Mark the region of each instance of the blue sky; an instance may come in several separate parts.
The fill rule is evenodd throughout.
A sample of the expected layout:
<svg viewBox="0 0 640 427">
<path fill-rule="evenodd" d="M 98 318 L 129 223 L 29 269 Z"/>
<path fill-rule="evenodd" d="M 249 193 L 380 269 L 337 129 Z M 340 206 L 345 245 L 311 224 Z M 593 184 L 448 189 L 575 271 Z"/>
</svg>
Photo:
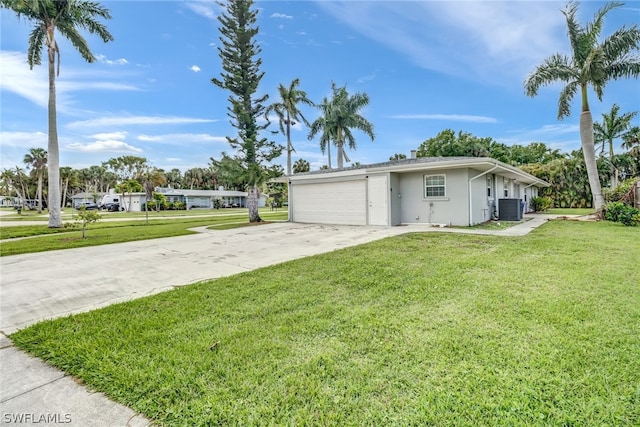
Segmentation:
<svg viewBox="0 0 640 427">
<path fill-rule="evenodd" d="M 362 114 L 374 125 L 375 141 L 356 131 L 357 150 L 348 152 L 351 160 L 364 164 L 385 161 L 395 153 L 407 153 L 446 128 L 461 130 L 509 144 L 545 143 L 566 152 L 579 148 L 579 99 L 574 100 L 571 117 L 559 122 L 556 118 L 560 85 L 543 88 L 535 99 L 524 95 L 523 80 L 543 59 L 557 52 L 569 52 L 564 19 L 560 11 L 565 2 L 539 1 L 324 1 L 257 1 L 264 75 L 259 94 L 269 93 L 271 102 L 276 100 L 278 83 L 288 85 L 296 77 L 311 100 L 318 102 L 330 94 L 331 82 L 346 86 L 349 92 L 366 92 L 372 101 Z M 226 116 L 227 94 L 209 81 L 220 74 L 218 15 L 221 8 L 211 1 L 101 1 L 112 13 L 112 19 L 105 22 L 116 41 L 105 44 L 94 36 L 86 36 L 98 62 L 87 64 L 67 41 L 60 37 L 61 71 L 58 81 L 58 123 L 61 166 L 80 168 L 99 164 L 115 156 L 132 155 L 146 157 L 151 165 L 166 169 L 206 167 L 210 157 L 219 158 L 222 151 L 231 152 L 224 136 L 236 135 Z M 47 147 L 47 63 L 30 71 L 26 62 L 27 39 L 33 25 L 3 8 L 0 12 L 0 168 L 23 167 L 22 160 L 29 147 Z M 600 103 L 593 93 L 589 94 L 595 121 L 616 102 L 623 112 L 640 110 L 640 84 L 636 79 L 610 82 Z M 315 170 L 326 163 L 317 141 L 307 140 L 307 129 L 297 126 L 293 133 L 294 157 L 307 159 Z M 615 28 L 640 22 L 640 2 L 634 1 L 609 13 L 603 33 L 609 35 Z M 587 1 L 580 4 L 580 22 L 589 21 L 603 2 Z M 304 107 L 303 112 L 311 122 L 318 114 L 316 109 Z M 278 133 L 271 138 L 284 144 L 284 137 Z M 276 163 L 286 165 L 285 154 Z"/>
</svg>

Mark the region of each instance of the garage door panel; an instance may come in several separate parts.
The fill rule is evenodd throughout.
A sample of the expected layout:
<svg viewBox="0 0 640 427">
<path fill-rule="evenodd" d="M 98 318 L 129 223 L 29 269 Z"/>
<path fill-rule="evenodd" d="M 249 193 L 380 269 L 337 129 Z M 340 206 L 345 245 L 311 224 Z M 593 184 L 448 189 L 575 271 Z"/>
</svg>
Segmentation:
<svg viewBox="0 0 640 427">
<path fill-rule="evenodd" d="M 358 225 L 366 225 L 366 180 L 340 182 L 305 184 L 296 184 L 293 189 L 293 218 L 295 222 L 333 224 Z"/>
</svg>

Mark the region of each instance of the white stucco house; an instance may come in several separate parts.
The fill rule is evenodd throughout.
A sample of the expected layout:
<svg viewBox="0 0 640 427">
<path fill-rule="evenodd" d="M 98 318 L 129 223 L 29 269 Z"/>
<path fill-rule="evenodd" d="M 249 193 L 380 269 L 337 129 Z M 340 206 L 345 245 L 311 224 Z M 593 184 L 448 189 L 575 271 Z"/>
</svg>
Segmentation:
<svg viewBox="0 0 640 427">
<path fill-rule="evenodd" d="M 449 157 L 437 158 L 420 157 L 337 170 L 322 170 L 288 176 L 290 221 L 304 223 L 390 226 L 415 223 L 452 226 L 467 226 L 489 221 L 493 215 L 504 216 L 515 206 L 516 211 L 527 208 L 529 199 L 538 195 L 538 189 L 549 184 L 515 167 L 491 158 Z"/>
<path fill-rule="evenodd" d="M 218 199 L 223 207 L 246 207 L 248 193 L 240 191 L 228 190 L 221 188 L 217 190 L 201 190 L 179 189 L 157 187 L 155 191 L 165 195 L 168 202 L 184 202 L 188 209 L 199 208 L 213 209 L 215 205 L 215 201 Z M 258 206 L 262 207 L 266 206 L 267 195 L 261 194 L 258 200 Z"/>
</svg>

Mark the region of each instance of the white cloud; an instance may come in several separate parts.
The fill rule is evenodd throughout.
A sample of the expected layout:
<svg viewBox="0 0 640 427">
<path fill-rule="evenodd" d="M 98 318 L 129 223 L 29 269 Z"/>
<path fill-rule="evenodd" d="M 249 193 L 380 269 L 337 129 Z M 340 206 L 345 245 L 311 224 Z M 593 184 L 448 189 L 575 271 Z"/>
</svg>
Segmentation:
<svg viewBox="0 0 640 427">
<path fill-rule="evenodd" d="M 121 58 L 116 60 L 110 60 L 104 55 L 99 54 L 95 56 L 98 61 L 109 65 L 124 65 L 128 64 L 128 62 L 125 58 Z"/>
<path fill-rule="evenodd" d="M 118 132 L 100 133 L 92 135 L 92 138 L 99 140 L 111 140 L 115 139 L 119 140 L 123 140 L 127 137 L 127 132 L 121 131 Z"/>
<path fill-rule="evenodd" d="M 543 58 L 561 49 L 567 45 L 562 14 L 558 11 L 563 3 L 547 2 L 528 2 L 450 1 L 394 2 L 326 1 L 316 0 L 316 4 L 361 34 L 405 55 L 420 67 L 453 76 L 486 81 L 496 84 L 505 84 L 505 75 L 520 82 Z"/>
<path fill-rule="evenodd" d="M 117 140 L 99 140 L 91 143 L 71 143 L 66 145 L 65 148 L 70 151 L 76 151 L 88 153 L 113 152 L 121 152 L 140 153 L 143 151 L 136 147 L 130 145 L 123 141 Z"/>
<path fill-rule="evenodd" d="M 31 71 L 26 60 L 26 54 L 20 52 L 0 51 L 0 92 L 11 92 L 43 108 L 48 108 L 48 78 L 46 66 L 35 66 Z M 76 91 L 93 90 L 120 91 L 136 91 L 140 89 L 133 85 L 108 81 L 95 81 L 96 76 L 101 75 L 108 79 L 113 77 L 113 73 L 107 73 L 87 68 L 82 71 L 67 67 L 57 80 L 56 85 L 57 109 L 59 113 L 74 113 L 72 105 L 75 101 L 71 93 Z"/>
<path fill-rule="evenodd" d="M 138 136 L 136 139 L 145 142 L 153 142 L 163 144 L 169 144 L 182 145 L 186 143 L 192 144 L 195 143 L 226 143 L 227 141 L 226 137 L 222 136 L 215 136 L 207 134 L 177 133 L 179 134 L 146 135 L 144 134 Z"/>
<path fill-rule="evenodd" d="M 293 16 L 280 13 L 272 13 L 274 14 L 270 15 L 271 18 L 288 19 L 293 19 Z"/>
<path fill-rule="evenodd" d="M 84 128 L 89 127 L 112 126 L 135 125 L 151 125 L 180 124 L 207 123 L 218 121 L 211 119 L 205 119 L 184 117 L 160 116 L 109 116 L 100 118 L 71 122 L 66 126 L 70 128 Z"/>
<path fill-rule="evenodd" d="M 23 147 L 26 149 L 33 147 L 40 147 L 46 149 L 48 142 L 48 134 L 41 132 L 24 132 L 0 131 L 0 140 L 3 148 L 10 147 Z"/>
<path fill-rule="evenodd" d="M 134 85 L 109 82 L 90 82 L 68 81 L 59 80 L 56 85 L 56 88 L 61 92 L 68 92 L 86 90 L 96 90 L 119 91 L 138 91 L 142 90 Z"/>
<path fill-rule="evenodd" d="M 197 2 L 191 2 L 185 3 L 186 7 L 190 9 L 193 12 L 199 15 L 212 20 L 216 20 L 217 16 L 215 10 L 217 7 L 215 1 L 208 2 L 201 1 Z"/>
<path fill-rule="evenodd" d="M 122 131 L 118 132 L 100 133 L 91 136 L 95 141 L 88 143 L 82 143 L 76 142 L 65 145 L 65 148 L 70 151 L 76 151 L 88 153 L 115 152 L 124 152 L 141 153 L 142 150 L 126 143 L 127 132 Z"/>
<path fill-rule="evenodd" d="M 390 118 L 397 119 L 422 120 L 431 120 L 454 121 L 461 122 L 484 123 L 498 123 L 498 120 L 494 118 L 485 116 L 466 115 L 450 114 L 407 114 L 403 115 L 396 115 L 390 116 Z"/>
<path fill-rule="evenodd" d="M 6 91 L 14 93 L 28 100 L 41 107 L 47 108 L 48 102 L 48 80 L 46 67 L 36 66 L 31 71 L 27 62 L 25 53 L 18 52 L 0 51 L 0 63 L 2 63 L 2 67 L 0 67 L 0 91 Z"/>
<path fill-rule="evenodd" d="M 196 65 L 192 65 L 190 68 L 190 70 L 191 70 L 197 73 L 197 72 L 201 71 L 201 68 L 200 67 Z"/>
<path fill-rule="evenodd" d="M 377 70 L 367 75 L 360 77 L 357 79 L 357 83 L 364 83 L 366 82 L 375 80 L 377 74 Z"/>
</svg>

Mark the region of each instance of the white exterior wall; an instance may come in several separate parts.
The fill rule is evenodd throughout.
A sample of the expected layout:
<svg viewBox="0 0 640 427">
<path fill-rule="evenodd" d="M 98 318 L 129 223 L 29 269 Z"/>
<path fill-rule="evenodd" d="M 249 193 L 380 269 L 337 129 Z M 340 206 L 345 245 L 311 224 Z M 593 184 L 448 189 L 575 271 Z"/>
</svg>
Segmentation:
<svg viewBox="0 0 640 427">
<path fill-rule="evenodd" d="M 468 219 L 467 219 L 467 223 L 462 225 L 473 225 L 485 222 L 491 219 L 487 193 L 487 174 L 478 177 L 471 181 L 470 180 L 471 192 L 471 207 L 468 211 L 467 218 L 468 218 L 470 212 L 471 218 L 471 224 Z M 468 179 L 472 179 L 482 173 L 481 171 L 473 170 L 468 170 Z"/>
<path fill-rule="evenodd" d="M 457 170 L 440 170 L 413 172 L 399 174 L 401 222 L 406 224 L 417 223 L 455 225 L 468 225 L 469 206 L 468 187 L 468 176 L 467 169 L 459 169 Z M 445 175 L 446 194 L 444 198 L 425 199 L 424 175 L 441 175 Z"/>
<path fill-rule="evenodd" d="M 401 194 L 400 189 L 400 174 L 395 173 L 391 173 L 390 176 L 390 225 L 398 225 L 402 223 L 401 218 L 401 198 L 397 195 Z"/>
</svg>

